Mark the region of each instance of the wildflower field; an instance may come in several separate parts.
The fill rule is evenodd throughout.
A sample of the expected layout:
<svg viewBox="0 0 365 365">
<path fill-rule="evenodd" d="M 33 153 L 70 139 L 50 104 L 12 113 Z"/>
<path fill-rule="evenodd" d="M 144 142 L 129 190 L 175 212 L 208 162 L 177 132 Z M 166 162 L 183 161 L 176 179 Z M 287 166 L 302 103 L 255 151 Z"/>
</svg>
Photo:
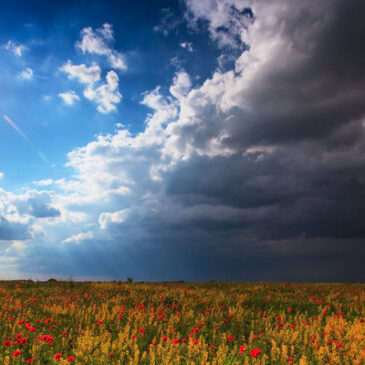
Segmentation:
<svg viewBox="0 0 365 365">
<path fill-rule="evenodd" d="M 141 364 L 365 364 L 365 284 L 213 283 L 178 283 L 62 282 L 2 281 L 0 285 L 1 343 L 0 364 Z"/>
</svg>

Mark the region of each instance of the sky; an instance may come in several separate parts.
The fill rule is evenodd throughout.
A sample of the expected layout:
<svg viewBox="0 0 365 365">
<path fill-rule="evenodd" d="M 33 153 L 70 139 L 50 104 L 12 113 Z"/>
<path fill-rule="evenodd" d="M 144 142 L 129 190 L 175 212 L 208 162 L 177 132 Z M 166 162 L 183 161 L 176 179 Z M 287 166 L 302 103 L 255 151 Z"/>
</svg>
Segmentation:
<svg viewBox="0 0 365 365">
<path fill-rule="evenodd" d="M 30 279 L 124 280 L 128 277 L 144 281 L 186 280 L 191 281 L 223 280 L 234 281 L 365 281 L 365 134 L 365 2 L 355 0 L 288 0 L 266 1 L 255 0 L 57 1 L 15 1 L 1 3 L 0 29 L 0 279 Z"/>
</svg>

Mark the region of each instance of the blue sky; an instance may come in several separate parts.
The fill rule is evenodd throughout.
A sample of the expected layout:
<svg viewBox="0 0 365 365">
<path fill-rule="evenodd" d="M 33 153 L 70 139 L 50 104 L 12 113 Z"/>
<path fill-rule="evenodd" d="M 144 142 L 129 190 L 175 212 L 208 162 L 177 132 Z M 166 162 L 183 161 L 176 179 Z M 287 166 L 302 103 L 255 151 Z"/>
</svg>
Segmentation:
<svg viewBox="0 0 365 365">
<path fill-rule="evenodd" d="M 4 71 L 1 76 L 2 93 L 1 113 L 10 116 L 31 140 L 32 144 L 26 143 L 2 122 L 1 131 L 6 137 L 1 146 L 1 155 L 16 155 L 15 163 L 10 164 L 3 160 L 0 169 L 6 173 L 5 184 L 21 186 L 29 180 L 63 176 L 68 173 L 64 167 L 67 152 L 92 140 L 95 134 L 113 132 L 115 123 L 129 124 L 132 134 L 142 130 L 149 108 L 140 104 L 144 93 L 160 85 L 166 92 L 176 70 L 188 66 L 197 78 L 205 77 L 212 73 L 217 65 L 216 58 L 217 51 L 207 34 L 200 35 L 188 30 L 179 2 L 155 2 L 155 8 L 148 7 L 142 13 L 140 7 L 129 2 L 119 3 L 112 2 L 102 5 L 98 2 L 86 2 L 54 3 L 48 9 L 40 1 L 37 6 L 13 3 L 2 14 L 1 45 L 1 66 Z M 100 85 L 108 72 L 113 69 L 105 56 L 82 51 L 76 44 L 82 40 L 82 29 L 90 28 L 95 32 L 105 24 L 110 24 L 113 38 L 108 42 L 108 46 L 123 57 L 127 69 L 115 69 L 119 79 L 119 88 L 123 101 L 109 113 L 97 113 L 95 103 L 82 97 L 70 107 L 60 99 L 59 94 L 72 91 L 81 96 L 85 86 L 76 79 L 70 79 L 60 69 L 69 61 L 76 65 L 83 64 L 90 67 L 95 62 L 100 68 Z M 185 49 L 180 44 L 193 42 L 202 45 L 192 53 Z M 37 150 L 42 151 L 50 163 L 39 158 Z M 169 22 L 164 30 L 160 23 L 166 16 Z M 27 70 L 32 70 L 28 78 L 20 76 Z M 177 25 L 171 32 L 168 28 L 170 23 Z M 21 176 L 17 173 L 20 167 L 23 172 Z M 161 31 L 153 30 L 161 25 Z M 22 8 L 22 14 L 17 11 L 18 7 Z M 195 62 L 204 58 L 205 62 Z"/>
<path fill-rule="evenodd" d="M 365 279 L 361 261 L 353 257 L 354 252 L 363 253 L 364 228 L 362 222 L 365 175 L 361 168 L 365 158 L 363 150 L 364 130 L 363 24 L 364 6 L 358 2 L 324 1 L 320 3 L 283 0 L 276 2 L 229 0 L 183 0 L 177 1 L 91 1 L 15 2 L 3 4 L 0 16 L 0 212 L 0 277 L 5 278 L 35 278 L 122 279 L 128 276 L 141 280 L 358 280 Z"/>
</svg>

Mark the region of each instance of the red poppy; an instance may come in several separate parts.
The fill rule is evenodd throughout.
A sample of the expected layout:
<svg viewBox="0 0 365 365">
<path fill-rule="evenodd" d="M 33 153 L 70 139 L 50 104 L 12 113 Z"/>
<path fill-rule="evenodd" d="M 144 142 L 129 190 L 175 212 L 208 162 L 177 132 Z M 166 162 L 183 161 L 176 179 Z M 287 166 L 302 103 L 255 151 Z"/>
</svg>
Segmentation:
<svg viewBox="0 0 365 365">
<path fill-rule="evenodd" d="M 75 358 L 73 356 L 69 356 L 66 360 L 68 361 L 66 362 L 73 362 Z"/>
<path fill-rule="evenodd" d="M 17 357 L 23 352 L 19 350 L 15 350 L 13 353 L 13 357 Z"/>
<path fill-rule="evenodd" d="M 250 355 L 255 358 L 261 353 L 261 350 L 259 349 L 253 349 L 252 351 L 251 349 Z"/>
<path fill-rule="evenodd" d="M 244 345 L 240 346 L 239 353 L 241 354 L 245 352 L 246 348 L 246 347 L 247 346 Z"/>
<path fill-rule="evenodd" d="M 59 360 L 62 356 L 62 354 L 60 353 L 56 353 L 54 356 L 54 360 Z"/>
</svg>

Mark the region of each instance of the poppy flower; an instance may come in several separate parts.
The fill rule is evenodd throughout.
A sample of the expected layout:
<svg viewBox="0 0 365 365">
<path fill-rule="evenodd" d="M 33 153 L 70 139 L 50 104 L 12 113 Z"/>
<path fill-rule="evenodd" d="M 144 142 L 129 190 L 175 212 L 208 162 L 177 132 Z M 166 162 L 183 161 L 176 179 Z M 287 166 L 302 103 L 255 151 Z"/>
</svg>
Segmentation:
<svg viewBox="0 0 365 365">
<path fill-rule="evenodd" d="M 241 347 L 240 345 L 239 353 L 241 354 L 245 352 L 246 348 L 246 346 L 242 345 Z"/>
<path fill-rule="evenodd" d="M 13 357 L 15 357 L 15 358 L 19 356 L 22 352 L 23 351 L 17 350 L 16 349 L 13 353 Z"/>
<path fill-rule="evenodd" d="M 256 358 L 261 352 L 261 350 L 259 349 L 253 349 L 252 351 L 251 349 L 250 355 L 254 358 Z"/>
<path fill-rule="evenodd" d="M 75 358 L 73 357 L 75 356 L 70 356 L 66 359 L 68 363 L 69 362 L 73 362 Z"/>
<path fill-rule="evenodd" d="M 62 354 L 60 353 L 56 353 L 54 356 L 54 360 L 59 360 L 62 356 Z"/>
<path fill-rule="evenodd" d="M 31 364 L 35 361 L 31 358 L 26 361 L 27 363 L 31 363 Z"/>
</svg>

